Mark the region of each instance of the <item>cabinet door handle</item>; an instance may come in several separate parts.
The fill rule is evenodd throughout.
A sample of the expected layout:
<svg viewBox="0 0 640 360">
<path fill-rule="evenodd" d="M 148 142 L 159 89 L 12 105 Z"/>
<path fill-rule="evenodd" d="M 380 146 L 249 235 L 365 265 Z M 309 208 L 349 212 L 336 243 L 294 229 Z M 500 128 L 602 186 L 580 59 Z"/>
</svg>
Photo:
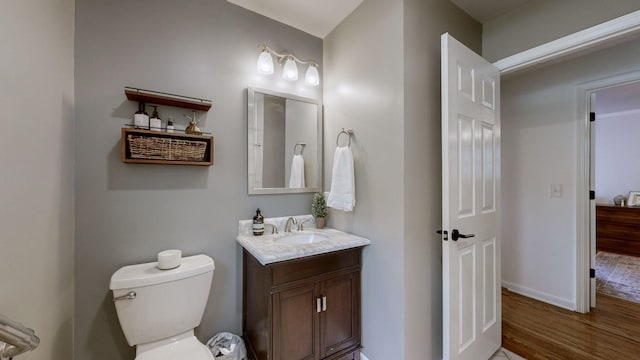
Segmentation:
<svg viewBox="0 0 640 360">
<path fill-rule="evenodd" d="M 322 311 L 321 308 L 321 300 L 322 299 L 318 298 L 316 300 L 316 305 L 317 313 L 320 313 Z"/>
<path fill-rule="evenodd" d="M 322 311 L 326 311 L 327 307 L 327 298 L 328 297 L 324 296 L 322 298 Z"/>
</svg>

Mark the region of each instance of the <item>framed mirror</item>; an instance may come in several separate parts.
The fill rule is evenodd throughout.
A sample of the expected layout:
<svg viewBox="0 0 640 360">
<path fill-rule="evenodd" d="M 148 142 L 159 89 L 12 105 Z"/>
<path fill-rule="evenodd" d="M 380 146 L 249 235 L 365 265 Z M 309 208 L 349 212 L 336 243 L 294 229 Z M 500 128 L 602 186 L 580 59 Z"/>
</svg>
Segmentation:
<svg viewBox="0 0 640 360">
<path fill-rule="evenodd" d="M 322 107 L 318 100 L 262 88 L 248 86 L 248 194 L 274 194 L 319 192 L 322 188 Z"/>
</svg>

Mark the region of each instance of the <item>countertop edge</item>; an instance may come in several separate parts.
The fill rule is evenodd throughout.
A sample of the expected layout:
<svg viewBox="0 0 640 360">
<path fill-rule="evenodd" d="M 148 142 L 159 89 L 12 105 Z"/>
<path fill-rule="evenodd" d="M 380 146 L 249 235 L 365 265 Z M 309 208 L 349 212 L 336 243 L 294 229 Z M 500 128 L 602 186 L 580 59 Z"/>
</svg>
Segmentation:
<svg viewBox="0 0 640 360">
<path fill-rule="evenodd" d="M 325 254 L 337 251 L 366 246 L 371 244 L 370 240 L 365 238 L 338 230 L 329 228 L 323 229 L 314 229 L 312 230 L 321 233 L 328 233 L 345 239 L 332 239 L 335 243 L 331 244 L 331 248 L 316 248 L 305 245 L 293 245 L 285 248 L 281 255 L 274 255 L 266 256 L 259 251 L 261 247 L 257 247 L 251 242 L 264 240 L 266 242 L 273 241 L 273 235 L 264 235 L 259 237 L 255 237 L 251 235 L 237 235 L 236 240 L 241 247 L 247 251 L 264 266 L 284 261 L 303 258 L 318 255 Z M 344 245 L 339 243 L 344 241 Z"/>
</svg>

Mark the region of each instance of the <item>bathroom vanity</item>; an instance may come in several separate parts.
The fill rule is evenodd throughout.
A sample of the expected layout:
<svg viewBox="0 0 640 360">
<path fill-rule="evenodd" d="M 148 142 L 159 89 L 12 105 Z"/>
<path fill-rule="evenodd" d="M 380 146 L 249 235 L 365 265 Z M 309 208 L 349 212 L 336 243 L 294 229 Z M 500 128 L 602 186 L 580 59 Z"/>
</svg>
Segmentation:
<svg viewBox="0 0 640 360">
<path fill-rule="evenodd" d="M 243 247 L 243 334 L 249 355 L 254 360 L 360 360 L 361 338 L 360 311 L 361 305 L 361 284 L 360 279 L 363 246 L 368 245 L 369 240 L 332 229 L 314 230 L 255 237 L 251 235 L 238 235 L 238 241 Z M 321 239 L 313 242 L 288 244 L 282 240 L 299 238 L 306 235 L 322 235 Z"/>
</svg>

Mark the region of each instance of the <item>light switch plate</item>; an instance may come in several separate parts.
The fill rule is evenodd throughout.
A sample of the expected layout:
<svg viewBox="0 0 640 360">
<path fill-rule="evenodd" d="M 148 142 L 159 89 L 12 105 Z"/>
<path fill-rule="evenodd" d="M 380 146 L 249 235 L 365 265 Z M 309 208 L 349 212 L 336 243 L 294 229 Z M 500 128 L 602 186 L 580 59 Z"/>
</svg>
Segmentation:
<svg viewBox="0 0 640 360">
<path fill-rule="evenodd" d="M 549 189 L 551 198 L 561 198 L 562 196 L 562 184 L 551 184 Z"/>
</svg>

